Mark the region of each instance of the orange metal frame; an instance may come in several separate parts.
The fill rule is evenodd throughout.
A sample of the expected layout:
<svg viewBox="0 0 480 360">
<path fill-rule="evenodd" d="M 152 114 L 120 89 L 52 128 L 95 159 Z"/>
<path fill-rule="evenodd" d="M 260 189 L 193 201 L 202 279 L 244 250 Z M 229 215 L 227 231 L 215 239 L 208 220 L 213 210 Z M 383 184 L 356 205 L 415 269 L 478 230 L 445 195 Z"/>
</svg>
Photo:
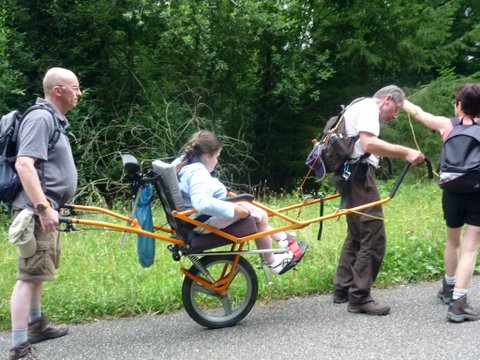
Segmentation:
<svg viewBox="0 0 480 360">
<path fill-rule="evenodd" d="M 305 220 L 297 220 L 292 217 L 285 214 L 285 212 L 316 204 L 322 201 L 329 201 L 340 197 L 339 193 L 319 199 L 305 200 L 299 203 L 289 206 L 277 209 L 273 209 L 253 200 L 253 204 L 265 210 L 270 216 L 277 217 L 289 224 L 283 226 L 274 228 L 270 230 L 256 233 L 242 237 L 236 237 L 221 230 L 210 226 L 191 218 L 190 215 L 196 212 L 195 210 L 177 211 L 173 211 L 173 215 L 177 218 L 183 221 L 205 229 L 211 232 L 231 241 L 235 244 L 240 244 L 265 236 L 284 231 L 294 230 L 303 228 L 315 223 L 338 217 L 352 213 L 360 212 L 369 208 L 381 205 L 391 200 L 390 196 L 380 200 L 352 208 L 346 209 L 339 209 L 333 213 Z M 147 231 L 142 229 L 137 219 L 132 217 L 126 216 L 103 208 L 91 206 L 72 204 L 70 208 L 80 211 L 98 212 L 127 222 L 127 225 L 115 224 L 115 223 L 93 220 L 77 218 L 68 218 L 68 222 L 75 224 L 99 227 L 144 235 L 181 246 L 188 245 L 182 240 L 174 237 L 174 231 L 170 228 L 154 225 L 154 231 Z M 170 234 L 170 236 L 154 232 L 161 231 Z"/>
<path fill-rule="evenodd" d="M 230 240 L 232 243 L 230 251 L 236 254 L 232 265 L 229 272 L 226 265 L 221 277 L 216 282 L 212 283 L 201 277 L 193 275 L 184 266 L 180 270 L 184 275 L 214 292 L 220 295 L 225 294 L 229 285 L 233 279 L 240 255 L 238 252 L 244 251 L 244 245 L 249 241 L 265 236 L 280 232 L 304 228 L 314 223 L 334 218 L 383 204 L 391 200 L 390 196 L 384 199 L 353 208 L 349 209 L 340 209 L 331 214 L 301 221 L 293 218 L 285 214 L 286 212 L 319 203 L 321 201 L 327 201 L 339 198 L 340 194 L 335 194 L 319 199 L 305 200 L 296 204 L 278 209 L 273 209 L 253 200 L 252 203 L 266 211 L 269 216 L 277 217 L 285 221 L 287 225 L 261 232 L 238 238 L 219 229 L 209 226 L 190 217 L 191 214 L 195 213 L 195 210 L 188 210 L 180 212 L 173 210 L 173 215 L 177 218 L 183 221 L 203 228 L 223 238 Z M 102 213 L 106 215 L 126 222 L 126 225 L 117 224 L 110 222 L 101 221 L 77 218 L 68 218 L 68 223 L 90 226 L 100 227 L 106 229 L 118 230 L 130 233 L 140 234 L 181 246 L 187 245 L 183 240 L 175 237 L 175 233 L 171 228 L 154 225 L 154 232 L 148 231 L 142 229 L 137 219 L 114 212 L 100 207 L 73 204 L 68 206 L 74 210 Z M 236 195 L 231 192 L 230 195 Z"/>
</svg>

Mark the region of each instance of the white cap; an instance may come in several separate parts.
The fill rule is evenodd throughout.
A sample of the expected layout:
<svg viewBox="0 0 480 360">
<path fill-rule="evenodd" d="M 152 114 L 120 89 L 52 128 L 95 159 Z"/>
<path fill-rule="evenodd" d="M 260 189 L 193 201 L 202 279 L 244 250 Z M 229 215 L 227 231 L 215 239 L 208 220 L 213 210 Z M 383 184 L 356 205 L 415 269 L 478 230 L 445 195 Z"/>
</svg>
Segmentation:
<svg viewBox="0 0 480 360">
<path fill-rule="evenodd" d="M 16 245 L 19 255 L 23 258 L 28 258 L 34 255 L 37 249 L 37 245 L 36 240 L 34 236 L 34 229 L 35 225 L 34 214 L 31 210 L 27 209 L 23 209 L 15 218 L 11 225 L 9 229 L 9 239 L 10 243 Z"/>
</svg>

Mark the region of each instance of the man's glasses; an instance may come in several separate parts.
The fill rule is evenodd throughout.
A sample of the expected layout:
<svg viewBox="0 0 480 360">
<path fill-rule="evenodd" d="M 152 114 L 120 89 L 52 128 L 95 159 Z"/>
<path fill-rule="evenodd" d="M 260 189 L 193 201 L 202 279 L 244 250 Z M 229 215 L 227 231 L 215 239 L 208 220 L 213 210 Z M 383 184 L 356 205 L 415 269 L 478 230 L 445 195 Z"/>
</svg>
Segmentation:
<svg viewBox="0 0 480 360">
<path fill-rule="evenodd" d="M 71 91 L 77 92 L 81 91 L 80 86 L 74 85 L 64 85 L 58 84 L 54 86 L 67 87 L 68 87 L 73 90 Z"/>
</svg>

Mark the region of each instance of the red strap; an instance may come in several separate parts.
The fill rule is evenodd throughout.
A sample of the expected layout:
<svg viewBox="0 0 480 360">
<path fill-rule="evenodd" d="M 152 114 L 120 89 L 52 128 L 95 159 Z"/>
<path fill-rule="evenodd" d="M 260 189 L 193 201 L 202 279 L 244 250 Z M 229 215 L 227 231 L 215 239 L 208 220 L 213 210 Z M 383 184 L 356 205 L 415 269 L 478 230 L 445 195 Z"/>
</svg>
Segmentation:
<svg viewBox="0 0 480 360">
<path fill-rule="evenodd" d="M 293 253 L 295 258 L 299 258 L 302 254 L 303 253 L 299 246 L 297 241 L 295 240 L 294 240 L 290 242 L 288 246 L 289 246 L 289 250 Z"/>
</svg>

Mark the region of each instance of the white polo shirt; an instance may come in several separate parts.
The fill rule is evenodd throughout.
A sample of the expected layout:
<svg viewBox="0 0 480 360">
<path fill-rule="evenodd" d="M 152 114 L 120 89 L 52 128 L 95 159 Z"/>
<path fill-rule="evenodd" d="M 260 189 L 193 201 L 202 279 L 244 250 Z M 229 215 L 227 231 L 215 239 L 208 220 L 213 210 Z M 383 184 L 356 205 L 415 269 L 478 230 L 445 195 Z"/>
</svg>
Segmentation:
<svg viewBox="0 0 480 360">
<path fill-rule="evenodd" d="M 347 136 L 357 136 L 361 131 L 370 133 L 378 137 L 380 132 L 380 123 L 379 119 L 380 111 L 376 101 L 372 98 L 366 98 L 355 103 L 348 107 L 345 113 L 345 128 Z M 351 155 L 351 158 L 357 158 L 361 156 L 365 153 L 362 148 L 359 138 L 355 144 L 354 149 Z M 367 162 L 375 167 L 379 167 L 379 156 L 373 154 L 367 158 Z"/>
</svg>

